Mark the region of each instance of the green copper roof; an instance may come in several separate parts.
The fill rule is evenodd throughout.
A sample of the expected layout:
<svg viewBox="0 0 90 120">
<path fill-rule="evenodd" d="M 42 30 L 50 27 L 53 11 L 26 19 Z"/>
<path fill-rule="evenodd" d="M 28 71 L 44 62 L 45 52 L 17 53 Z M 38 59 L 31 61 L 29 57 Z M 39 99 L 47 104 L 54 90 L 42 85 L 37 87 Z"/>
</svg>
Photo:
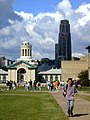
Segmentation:
<svg viewBox="0 0 90 120">
<path fill-rule="evenodd" d="M 29 66 L 27 67 L 30 68 L 34 68 L 34 69 L 38 67 L 36 66 L 31 64 L 25 61 L 21 60 L 12 64 L 7 67 L 8 69 L 17 68 L 16 66 L 18 66 L 18 65 L 23 63 Z"/>
</svg>

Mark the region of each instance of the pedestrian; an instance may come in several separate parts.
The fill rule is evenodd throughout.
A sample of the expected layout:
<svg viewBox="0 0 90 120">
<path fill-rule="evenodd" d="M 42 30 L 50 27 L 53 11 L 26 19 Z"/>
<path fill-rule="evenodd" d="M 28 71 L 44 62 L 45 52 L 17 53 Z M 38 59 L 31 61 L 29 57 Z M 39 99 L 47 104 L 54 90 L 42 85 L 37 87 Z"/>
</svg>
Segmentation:
<svg viewBox="0 0 90 120">
<path fill-rule="evenodd" d="M 34 91 L 37 91 L 36 84 L 37 86 L 36 80 L 34 80 L 33 87 L 34 87 Z"/>
<path fill-rule="evenodd" d="M 10 80 L 9 89 L 10 91 L 12 88 L 12 80 Z"/>
<path fill-rule="evenodd" d="M 11 81 L 6 81 L 6 89 L 9 90 L 10 82 Z"/>
<path fill-rule="evenodd" d="M 26 81 L 24 85 L 25 90 L 27 90 L 28 92 L 29 86 L 29 85 L 27 81 Z"/>
<path fill-rule="evenodd" d="M 73 118 L 73 114 L 74 102 L 76 98 L 77 90 L 75 85 L 73 85 L 73 81 L 72 78 L 68 78 L 68 79 L 67 83 L 63 89 L 63 92 L 66 97 L 66 98 L 67 109 L 66 110 L 69 117 L 72 116 Z"/>
<path fill-rule="evenodd" d="M 47 81 L 46 85 L 47 83 L 47 89 L 50 90 L 50 81 Z"/>
<path fill-rule="evenodd" d="M 41 90 L 41 84 L 42 83 L 38 82 L 38 90 L 42 91 Z"/>
<path fill-rule="evenodd" d="M 58 92 L 59 81 L 57 79 L 55 82 L 55 90 Z"/>
<path fill-rule="evenodd" d="M 51 80 L 50 85 L 50 89 L 52 92 L 53 88 L 53 82 Z"/>
<path fill-rule="evenodd" d="M 32 82 L 31 78 L 29 82 L 30 86 L 30 91 L 32 88 Z"/>
</svg>

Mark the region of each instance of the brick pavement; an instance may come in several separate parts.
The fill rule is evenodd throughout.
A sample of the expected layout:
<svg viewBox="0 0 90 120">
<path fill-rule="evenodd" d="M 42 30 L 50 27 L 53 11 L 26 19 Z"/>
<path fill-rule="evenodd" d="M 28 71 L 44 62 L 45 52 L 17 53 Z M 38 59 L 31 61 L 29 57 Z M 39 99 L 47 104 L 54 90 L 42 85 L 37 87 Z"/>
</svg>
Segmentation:
<svg viewBox="0 0 90 120">
<path fill-rule="evenodd" d="M 69 120 L 90 120 L 90 102 L 79 97 L 77 97 L 77 99 L 75 101 L 74 113 L 74 117 L 69 117 Z M 65 113 L 66 115 L 66 101 L 62 94 L 62 91 L 58 92 L 55 92 L 54 91 L 50 92 L 52 95 L 56 100 L 62 109 Z"/>
</svg>

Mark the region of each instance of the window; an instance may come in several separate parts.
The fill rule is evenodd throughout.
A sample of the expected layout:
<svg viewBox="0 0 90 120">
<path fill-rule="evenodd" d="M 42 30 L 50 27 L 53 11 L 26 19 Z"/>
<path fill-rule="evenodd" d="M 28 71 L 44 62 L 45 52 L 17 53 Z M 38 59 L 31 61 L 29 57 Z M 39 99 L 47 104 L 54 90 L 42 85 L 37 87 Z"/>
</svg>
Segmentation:
<svg viewBox="0 0 90 120">
<path fill-rule="evenodd" d="M 25 56 L 27 56 L 27 49 L 25 49 Z"/>
<path fill-rule="evenodd" d="M 31 49 L 30 50 L 30 56 L 32 56 Z"/>
<path fill-rule="evenodd" d="M 58 75 L 56 75 L 55 78 L 55 80 L 58 80 Z"/>
<path fill-rule="evenodd" d="M 45 75 L 45 80 L 48 81 L 48 77 L 49 76 Z"/>
<path fill-rule="evenodd" d="M 22 56 L 24 56 L 24 48 L 22 51 Z"/>
<path fill-rule="evenodd" d="M 62 32 L 65 32 L 65 28 L 63 24 L 62 27 Z"/>
<path fill-rule="evenodd" d="M 3 75 L 3 78 L 2 83 L 5 83 L 6 81 L 6 75 Z"/>
<path fill-rule="evenodd" d="M 29 48 L 28 50 L 28 57 L 29 55 Z"/>
<path fill-rule="evenodd" d="M 51 74 L 50 79 L 50 81 L 53 82 L 53 76 Z"/>
</svg>

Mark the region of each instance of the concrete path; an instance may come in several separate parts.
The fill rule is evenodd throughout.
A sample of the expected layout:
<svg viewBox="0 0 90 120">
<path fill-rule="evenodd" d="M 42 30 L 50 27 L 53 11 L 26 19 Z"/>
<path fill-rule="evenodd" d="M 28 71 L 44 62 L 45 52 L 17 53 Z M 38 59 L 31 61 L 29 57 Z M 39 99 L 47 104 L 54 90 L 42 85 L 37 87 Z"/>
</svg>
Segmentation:
<svg viewBox="0 0 90 120">
<path fill-rule="evenodd" d="M 83 99 L 79 97 L 77 97 L 77 99 L 75 101 L 74 113 L 74 117 L 69 117 L 69 120 L 90 120 L 90 102 L 88 102 L 88 101 Z M 63 97 L 62 92 L 63 91 L 57 92 L 59 93 L 52 91 L 54 92 L 50 92 L 52 95 L 56 100 L 62 109 L 65 113 L 66 115 L 66 99 Z"/>
</svg>

